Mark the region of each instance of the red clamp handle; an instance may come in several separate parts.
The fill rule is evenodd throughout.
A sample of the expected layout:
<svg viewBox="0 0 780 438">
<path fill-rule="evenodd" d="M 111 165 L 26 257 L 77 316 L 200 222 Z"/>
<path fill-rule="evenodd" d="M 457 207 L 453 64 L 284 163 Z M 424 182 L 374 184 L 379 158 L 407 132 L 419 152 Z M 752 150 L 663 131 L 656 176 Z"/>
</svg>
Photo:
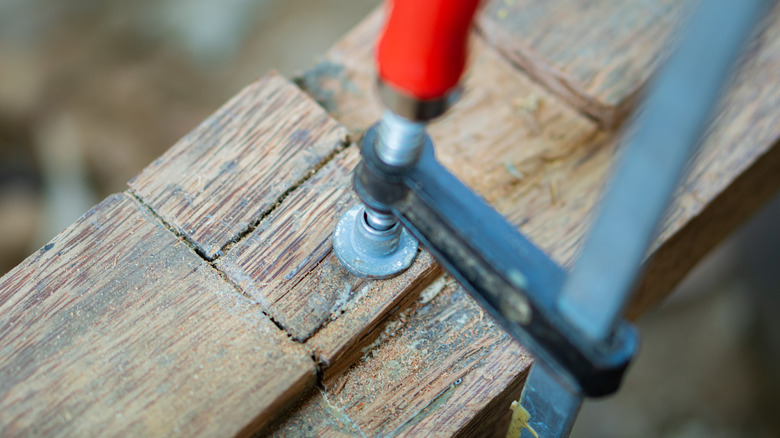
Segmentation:
<svg viewBox="0 0 780 438">
<path fill-rule="evenodd" d="M 480 0 L 388 0 L 389 17 L 378 44 L 377 57 L 379 76 L 383 82 L 412 97 L 422 100 L 429 100 L 442 98 L 457 85 L 465 66 L 469 29 Z"/>
</svg>

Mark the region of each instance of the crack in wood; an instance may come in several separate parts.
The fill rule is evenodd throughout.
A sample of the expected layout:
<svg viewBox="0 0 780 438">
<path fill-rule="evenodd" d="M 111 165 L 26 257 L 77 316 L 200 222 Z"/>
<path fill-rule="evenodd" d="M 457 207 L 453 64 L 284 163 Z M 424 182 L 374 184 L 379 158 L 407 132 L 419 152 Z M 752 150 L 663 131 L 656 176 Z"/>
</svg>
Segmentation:
<svg viewBox="0 0 780 438">
<path fill-rule="evenodd" d="M 277 210 L 290 195 L 318 173 L 324 167 L 344 151 L 352 145 L 351 139 L 348 135 L 342 142 L 342 143 L 311 168 L 303 177 L 297 181 L 289 188 L 283 192 L 269 208 L 262 212 L 260 216 L 249 224 L 245 229 L 240 232 L 217 252 L 216 256 L 208 260 L 211 262 L 215 261 L 229 252 L 231 248 L 238 244 L 258 228 L 261 222 Z"/>
<path fill-rule="evenodd" d="M 208 264 L 222 280 L 228 284 L 241 296 L 259 307 L 262 314 L 264 315 L 280 329 L 289 338 L 297 343 L 305 346 L 305 343 L 297 340 L 277 321 L 273 317 L 267 309 L 263 309 L 263 306 L 257 300 L 252 298 L 230 279 L 229 276 L 215 266 L 213 261 L 209 260 L 198 248 L 195 244 L 188 239 L 181 233 L 176 231 L 176 229 L 163 218 L 150 206 L 143 201 L 132 189 L 128 189 L 127 192 L 133 200 L 143 208 L 167 230 L 173 234 L 196 254 Z M 318 367 L 318 376 L 320 375 L 319 366 Z M 316 364 L 320 363 L 315 359 Z"/>
</svg>

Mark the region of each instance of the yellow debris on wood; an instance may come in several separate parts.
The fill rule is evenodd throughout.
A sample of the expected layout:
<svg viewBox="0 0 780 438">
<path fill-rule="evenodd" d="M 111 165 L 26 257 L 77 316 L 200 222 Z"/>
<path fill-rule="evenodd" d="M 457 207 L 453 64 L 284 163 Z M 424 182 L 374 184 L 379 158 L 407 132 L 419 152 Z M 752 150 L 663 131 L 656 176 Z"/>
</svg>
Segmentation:
<svg viewBox="0 0 780 438">
<path fill-rule="evenodd" d="M 531 433 L 535 438 L 539 438 L 539 437 L 535 430 L 527 423 L 530 418 L 530 414 L 517 401 L 513 401 L 510 407 L 513 413 L 509 427 L 505 438 L 520 438 L 523 429 L 524 429 Z"/>
</svg>

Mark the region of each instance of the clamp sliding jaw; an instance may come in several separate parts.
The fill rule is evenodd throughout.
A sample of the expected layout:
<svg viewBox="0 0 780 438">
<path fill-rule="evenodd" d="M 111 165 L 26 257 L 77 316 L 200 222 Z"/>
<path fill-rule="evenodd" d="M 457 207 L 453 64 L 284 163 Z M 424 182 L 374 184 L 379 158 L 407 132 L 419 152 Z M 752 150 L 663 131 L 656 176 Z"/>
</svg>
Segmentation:
<svg viewBox="0 0 780 438">
<path fill-rule="evenodd" d="M 334 248 L 341 262 L 356 275 L 376 277 L 372 266 L 348 257 L 352 254 L 344 248 L 350 244 L 358 251 L 365 253 L 378 244 L 372 235 L 354 233 L 351 240 L 343 239 L 341 232 L 355 226 L 353 210 L 367 211 L 359 226 L 371 226 L 370 214 L 396 218 L 404 230 L 423 244 L 446 270 L 453 275 L 491 315 L 498 322 L 538 358 L 546 358 L 545 363 L 557 363 L 574 377 L 574 385 L 590 396 L 606 395 L 616 390 L 637 345 L 636 332 L 627 324 L 622 324 L 609 342 L 593 343 L 581 338 L 576 330 L 558 315 L 553 298 L 562 287 L 565 277 L 564 271 L 522 235 L 499 214 L 435 160 L 431 138 L 426 135 L 406 154 L 415 158 L 400 164 L 391 164 L 381 157 L 387 148 L 382 135 L 383 123 L 395 116 L 386 114 L 382 121 L 367 131 L 361 142 L 362 159 L 354 173 L 354 188 L 364 205 L 356 207 L 342 217 L 334 237 Z M 396 254 L 406 254 L 408 250 L 399 238 L 395 247 Z M 395 265 L 399 272 L 409 266 Z"/>
</svg>

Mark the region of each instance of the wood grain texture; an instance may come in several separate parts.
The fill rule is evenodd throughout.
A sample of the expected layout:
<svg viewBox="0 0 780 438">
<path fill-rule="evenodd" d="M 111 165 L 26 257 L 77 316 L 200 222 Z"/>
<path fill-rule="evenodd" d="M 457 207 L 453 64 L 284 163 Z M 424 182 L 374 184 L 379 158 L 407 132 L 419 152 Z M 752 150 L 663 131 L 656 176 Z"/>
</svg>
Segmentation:
<svg viewBox="0 0 780 438">
<path fill-rule="evenodd" d="M 385 281 L 373 281 L 354 276 L 341 266 L 332 251 L 332 234 L 341 214 L 357 202 L 351 186 L 352 170 L 359 160 L 358 147 L 351 147 L 338 155 L 295 191 L 245 239 L 238 244 L 217 262 L 217 267 L 250 296 L 258 301 L 280 325 L 298 341 L 304 341 L 327 322 L 338 319 L 352 307 L 347 304 L 355 300 L 361 303 L 359 322 L 351 312 L 345 319 L 353 323 L 349 329 L 343 322 L 339 324 L 339 334 L 350 341 L 379 322 L 386 309 L 395 307 L 411 290 L 417 281 L 424 281 L 429 272 L 437 270 L 428 254 L 419 257 L 414 266 L 401 276 Z M 336 350 L 343 346 L 334 341 L 330 346 Z M 330 364 L 330 357 L 321 356 L 320 360 Z"/>
<path fill-rule="evenodd" d="M 441 273 L 424 251 L 409 272 L 392 280 L 367 282 L 344 273 L 330 252 L 330 233 L 340 213 L 353 202 L 348 175 L 357 158 L 355 145 L 342 150 L 346 131 L 286 81 L 272 74 L 251 86 L 131 182 L 131 190 L 158 215 L 154 216 L 127 195 L 111 198 L 0 282 L 0 422 L 16 435 L 32 433 L 97 434 L 247 434 L 265 425 L 284 404 L 305 393 L 315 377 L 310 350 L 323 369 L 324 387 L 316 390 L 276 429 L 277 433 L 330 435 L 379 434 L 482 433 L 481 425 L 508 416 L 508 405 L 518 394 L 531 362 L 458 287 L 446 282 L 425 287 Z M 430 127 L 439 159 L 562 265 L 573 261 L 611 164 L 619 135 L 599 129 L 597 124 L 524 75 L 494 49 L 475 36 L 466 95 L 450 113 Z M 652 278 L 645 280 L 630 311 L 636 316 L 665 297 L 688 269 L 779 185 L 780 34 L 777 22 L 756 43 L 718 122 L 679 194 L 647 265 Z M 336 45 L 321 64 L 297 81 L 350 130 L 359 134 L 378 118 L 379 109 L 373 97 L 373 65 L 370 48 L 383 18 L 377 12 Z M 224 278 L 158 221 L 161 217 L 224 273 Z M 261 308 L 309 350 L 290 340 L 260 312 Z M 251 298 L 245 299 L 226 279 Z"/>
<path fill-rule="evenodd" d="M 311 171 L 344 145 L 347 132 L 296 87 L 277 74 L 271 73 L 246 88 L 163 155 L 129 183 L 131 190 L 178 232 L 190 241 L 206 258 L 213 259 L 220 255 L 223 248 L 249 229 L 288 191 L 301 183 Z"/>
<path fill-rule="evenodd" d="M 412 266 L 400 276 L 386 280 L 374 280 L 365 283 L 338 312 L 332 315 L 326 325 L 305 343 L 313 351 L 323 370 L 323 376 L 327 377 L 339 374 L 358 360 L 363 355 L 363 349 L 381 335 L 383 326 L 390 317 L 408 307 L 425 287 L 441 274 L 441 270 L 427 251 L 421 251 Z"/>
<path fill-rule="evenodd" d="M 355 366 L 344 373 L 324 381 L 324 389 L 312 394 L 275 427 L 273 436 L 428 436 L 433 433 L 438 436 L 484 436 L 484 422 L 493 425 L 498 418 L 507 416 L 512 399 L 519 396 L 531 359 L 497 327 L 453 280 L 445 278 L 432 285 L 422 293 L 420 300 L 389 323 L 380 339 Z"/>
<path fill-rule="evenodd" d="M 325 259 L 332 255 L 331 236 L 340 215 L 356 202 L 349 183 L 349 175 L 360 158 L 354 147 L 331 161 L 300 187 L 291 193 L 280 206 L 260 222 L 258 228 L 217 261 L 216 266 L 250 296 L 256 300 L 290 333 L 297 339 L 304 340 L 342 305 L 362 282 L 351 276 L 337 264 Z M 338 284 L 338 288 L 328 287 L 320 281 Z M 313 285 L 305 280 L 315 276 Z M 312 272 L 325 274 L 321 275 L 312 275 Z"/>
<path fill-rule="evenodd" d="M 282 437 L 286 438 L 311 437 L 334 438 L 365 436 L 353 421 L 337 408 L 330 404 L 323 390 L 319 388 L 315 388 L 308 393 L 294 406 L 290 409 L 275 423 L 267 429 L 258 433 L 256 437 Z"/>
<path fill-rule="evenodd" d="M 478 20 L 480 30 L 492 44 L 533 78 L 553 90 L 564 99 L 608 128 L 617 126 L 628 114 L 639 93 L 659 63 L 674 45 L 670 39 L 693 4 L 693 0 L 492 0 L 487 4 Z"/>
<path fill-rule="evenodd" d="M 221 278 L 219 274 L 129 195 L 113 195 L 0 280 L 0 434 L 4 436 L 154 436 L 180 434 L 187 436 L 217 436 L 245 434 L 261 427 L 315 380 L 315 364 L 304 349 L 287 338 L 257 307 Z"/>
</svg>

